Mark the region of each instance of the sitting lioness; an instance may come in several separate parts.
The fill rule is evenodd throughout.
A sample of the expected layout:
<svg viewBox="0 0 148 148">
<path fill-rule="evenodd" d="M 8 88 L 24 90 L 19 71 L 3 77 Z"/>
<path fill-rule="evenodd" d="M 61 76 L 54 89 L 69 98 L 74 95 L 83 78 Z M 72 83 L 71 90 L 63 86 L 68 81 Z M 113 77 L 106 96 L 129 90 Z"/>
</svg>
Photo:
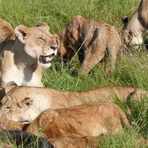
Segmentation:
<svg viewBox="0 0 148 148">
<path fill-rule="evenodd" d="M 0 23 L 0 32 L 4 33 L 6 29 L 6 34 L 8 34 L 7 38 L 6 35 L 2 36 L 1 37 L 2 42 L 0 44 L 0 87 L 4 88 L 8 82 L 14 81 L 17 85 L 38 86 L 42 86 L 41 78 L 42 76 L 42 67 L 43 67 L 47 68 L 51 66 L 51 61 L 54 55 L 56 55 L 58 46 L 59 44 L 59 39 L 57 35 L 53 35 L 49 32 L 49 28 L 47 24 L 43 23 L 38 24 L 34 27 L 29 28 L 23 25 L 20 25 L 15 28 L 15 30 L 7 23 L 4 24 L 1 20 Z"/>
<path fill-rule="evenodd" d="M 48 88 L 32 87 L 19 86 L 19 87 L 14 84 L 10 85 L 7 85 L 5 90 L 7 95 L 2 99 L 2 106 L 0 112 L 0 116 L 4 116 L 10 120 L 26 122 L 27 121 L 31 122 L 33 120 L 43 111 L 47 109 L 53 109 L 66 107 L 83 104 L 85 103 L 100 102 L 114 102 L 116 97 L 125 100 L 131 95 L 131 99 L 139 101 L 143 98 L 148 96 L 148 92 L 145 90 L 132 87 L 124 86 L 110 86 L 102 87 L 86 90 L 85 90 L 78 92 L 64 92 L 57 90 Z"/>
<path fill-rule="evenodd" d="M 64 60 L 65 62 L 70 61 L 77 54 L 81 65 L 81 69 L 80 71 L 85 74 L 90 72 L 94 66 L 100 62 L 103 58 L 105 61 L 105 72 L 106 76 L 110 75 L 115 65 L 117 53 L 119 52 L 121 41 L 120 42 L 120 37 L 115 27 L 104 23 L 98 22 L 94 20 L 88 20 L 79 15 L 80 16 L 77 16 L 73 17 L 72 21 L 65 27 L 59 35 L 61 40 L 61 45 L 58 51 L 58 56 Z"/>
<path fill-rule="evenodd" d="M 124 32 L 124 38 L 125 42 L 128 46 L 129 44 L 133 45 L 136 45 L 137 47 L 143 43 L 143 38 L 148 29 L 148 0 L 141 0 L 141 2 L 139 6 L 130 18 L 130 20 L 128 17 L 124 17 L 122 21 L 123 21 L 124 27 L 123 26 Z"/>
</svg>

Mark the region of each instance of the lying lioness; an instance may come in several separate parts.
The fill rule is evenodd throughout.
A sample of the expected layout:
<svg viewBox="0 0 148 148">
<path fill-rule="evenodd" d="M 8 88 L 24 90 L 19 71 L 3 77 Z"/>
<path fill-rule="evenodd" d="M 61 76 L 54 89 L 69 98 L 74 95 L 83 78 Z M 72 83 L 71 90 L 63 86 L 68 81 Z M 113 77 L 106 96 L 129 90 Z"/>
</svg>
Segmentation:
<svg viewBox="0 0 148 148">
<path fill-rule="evenodd" d="M 94 104 L 80 105 L 72 107 L 64 108 L 53 110 L 50 109 L 43 112 L 32 122 L 30 124 L 27 128 L 26 131 L 33 133 L 35 133 L 39 131 L 44 133 L 48 138 L 48 139 L 53 138 L 65 137 L 69 137 L 73 136 L 73 137 L 94 136 L 98 136 L 103 133 L 117 133 L 122 131 L 122 127 L 121 122 L 128 128 L 130 128 L 130 125 L 128 120 L 124 112 L 116 105 L 112 103 L 101 103 L 99 104 Z"/>
<path fill-rule="evenodd" d="M 0 113 L 2 117 L 3 115 L 7 118 L 11 120 L 18 121 L 24 121 L 24 122 L 28 120 L 29 122 L 33 120 L 43 111 L 47 109 L 53 109 L 66 107 L 83 104 L 85 103 L 100 102 L 114 102 L 114 98 L 118 97 L 119 98 L 125 100 L 126 100 L 128 96 L 132 94 L 132 99 L 135 100 L 139 101 L 140 100 L 144 97 L 148 97 L 148 92 L 145 90 L 137 88 L 125 86 L 110 86 L 102 87 L 86 90 L 85 90 L 78 92 L 63 92 L 58 90 L 47 88 L 33 87 L 29 87 L 21 86 L 17 87 L 14 83 L 13 85 L 9 85 L 6 87 L 6 91 L 7 95 L 3 98 L 1 110 Z"/>
<path fill-rule="evenodd" d="M 99 137 L 92 137 L 88 136 L 86 137 L 70 137 L 52 138 L 48 139 L 51 144 L 53 144 L 54 148 L 85 148 L 89 146 L 89 148 L 97 148 Z M 9 135 L 8 140 L 15 138 L 17 143 L 23 142 L 23 140 L 24 138 L 25 139 L 27 136 L 28 140 L 31 140 L 29 139 L 35 136 L 28 132 L 24 132 L 23 133 L 23 129 L 25 131 L 28 126 L 28 125 L 25 124 L 21 122 L 10 121 L 8 120 L 5 117 L 0 119 L 0 128 L 1 128 L 8 132 Z M 47 144 L 46 139 L 42 138 L 39 134 L 39 141 L 40 143 L 40 139 L 46 141 L 42 144 L 46 145 Z M 20 139 L 20 136 L 22 136 L 23 139 L 22 139 Z M 15 133 L 16 131 L 16 134 L 15 135 L 12 133 Z M 15 131 L 15 132 L 11 132 L 11 131 Z M 5 138 L 6 137 L 2 138 L 5 139 Z M 11 140 L 12 142 L 14 141 L 12 140 Z M 4 141 L 3 143 L 5 143 Z M 25 143 L 27 143 L 26 141 Z M 45 136 L 46 138 L 46 135 Z"/>
<path fill-rule="evenodd" d="M 3 42 L 0 42 L 0 87 L 4 88 L 8 82 L 14 81 L 17 85 L 38 86 L 42 86 L 41 80 L 42 74 L 42 67 L 43 67 L 47 68 L 51 66 L 51 61 L 54 55 L 56 55 L 58 46 L 59 44 L 59 39 L 57 35 L 53 35 L 49 32 L 49 28 L 47 24 L 43 23 L 39 23 L 34 27 L 29 27 L 29 28 L 23 25 L 16 26 L 15 31 L 8 22 L 4 23 L 4 21 L 0 20 L 0 39 Z M 2 32 L 3 35 L 1 35 Z"/>
<path fill-rule="evenodd" d="M 94 20 L 85 19 L 85 18 L 79 15 L 74 17 L 73 17 L 71 21 L 60 33 L 61 45 L 58 51 L 58 54 L 60 58 L 64 59 L 65 62 L 70 61 L 77 54 L 81 65 L 81 71 L 84 73 L 89 73 L 95 65 L 97 65 L 103 58 L 105 62 L 105 72 L 107 76 L 110 75 L 115 65 L 117 54 L 119 51 L 121 43 L 119 34 L 118 33 L 114 26 L 109 25 L 104 23 L 98 22 Z"/>
<path fill-rule="evenodd" d="M 85 147 L 94 148 L 98 148 L 98 143 L 101 137 L 99 136 L 91 136 L 79 137 L 75 137 L 71 136 L 73 137 L 68 137 L 52 138 L 48 139 L 51 144 L 53 144 L 54 148 L 87 148 Z M 31 125 L 25 124 L 21 122 L 10 121 L 8 120 L 4 117 L 5 118 L 0 118 L 0 128 L 2 128 L 6 130 L 8 130 L 8 134 L 10 130 L 13 131 L 15 130 L 17 134 L 15 135 L 18 142 L 20 135 L 22 135 L 22 138 L 31 135 L 27 132 L 28 134 L 24 133 L 26 132 L 21 132 L 21 130 L 28 130 Z M 139 143 L 143 145 L 148 145 L 148 141 L 147 140 L 142 138 L 142 137 L 138 135 L 134 135 L 135 139 L 137 139 L 138 143 L 139 145 Z M 107 139 L 112 137 L 111 132 L 110 134 L 104 135 Z M 13 139 L 14 136 L 13 135 L 10 131 L 10 137 L 11 139 L 11 134 Z M 42 135 L 42 133 L 38 133 L 38 137 L 40 135 Z M 42 141 L 42 137 L 38 139 L 40 140 L 41 139 Z M 31 138 L 33 137 L 31 136 L 27 141 Z M 47 144 L 46 139 L 45 140 L 46 143 L 43 144 Z M 45 137 L 47 136 L 45 135 L 44 135 Z M 33 134 L 35 134 L 34 132 Z"/>
</svg>

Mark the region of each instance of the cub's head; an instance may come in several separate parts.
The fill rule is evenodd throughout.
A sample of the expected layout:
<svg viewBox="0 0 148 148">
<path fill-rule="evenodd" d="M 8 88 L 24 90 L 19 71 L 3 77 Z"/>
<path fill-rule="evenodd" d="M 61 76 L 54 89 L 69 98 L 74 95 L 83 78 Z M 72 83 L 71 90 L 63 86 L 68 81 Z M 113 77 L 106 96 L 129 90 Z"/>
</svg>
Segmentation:
<svg viewBox="0 0 148 148">
<path fill-rule="evenodd" d="M 0 111 L 0 119 L 3 117 L 8 119 L 9 120 L 17 121 L 22 122 L 29 122 L 33 120 L 44 110 L 45 110 L 47 105 L 49 104 L 45 98 L 45 95 L 41 94 L 40 90 L 36 90 L 35 88 L 31 87 L 19 87 L 15 85 L 17 84 L 9 84 L 11 85 L 7 85 L 5 89 L 6 95 L 2 100 L 1 103 L 2 105 Z"/>
<path fill-rule="evenodd" d="M 78 15 L 79 16 L 74 16 L 69 24 L 67 28 L 69 36 L 69 37 L 73 37 L 71 38 L 71 42 L 72 40 L 77 41 L 79 39 L 80 35 L 81 28 L 83 25 L 84 24 L 84 20 L 85 20 L 82 16 Z"/>
<path fill-rule="evenodd" d="M 68 58 L 72 55 L 71 54 L 69 49 L 74 47 L 71 46 L 75 45 L 75 43 L 79 40 L 80 36 L 81 27 L 84 23 L 83 20 L 84 22 L 84 18 L 82 16 L 78 15 L 79 16 L 74 16 L 71 21 L 72 22 L 68 23 L 68 25 L 62 29 L 62 30 L 59 34 L 60 39 L 61 43 L 59 48 L 58 51 L 58 57 L 61 61 L 62 58 L 65 62 L 69 60 L 71 58 Z"/>
<path fill-rule="evenodd" d="M 24 52 L 32 58 L 35 59 L 37 59 L 39 64 L 40 64 L 44 67 L 47 68 L 51 66 L 51 62 L 53 57 L 57 54 L 57 50 L 59 46 L 59 38 L 57 35 L 53 35 L 49 32 L 49 28 L 47 24 L 45 23 L 40 23 L 35 26 L 36 27 L 31 27 L 29 28 L 23 25 L 20 25 L 15 28 L 15 33 L 19 42 L 20 43 L 22 44 L 24 48 Z"/>
</svg>

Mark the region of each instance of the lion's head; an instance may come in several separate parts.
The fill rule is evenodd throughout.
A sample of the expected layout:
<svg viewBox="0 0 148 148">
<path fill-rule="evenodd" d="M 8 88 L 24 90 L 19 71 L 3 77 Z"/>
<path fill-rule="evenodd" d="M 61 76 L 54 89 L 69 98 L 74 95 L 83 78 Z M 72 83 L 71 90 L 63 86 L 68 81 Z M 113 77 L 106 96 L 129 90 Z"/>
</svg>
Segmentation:
<svg viewBox="0 0 148 148">
<path fill-rule="evenodd" d="M 59 46 L 59 38 L 57 35 L 53 35 L 49 32 L 49 28 L 47 24 L 45 23 L 39 23 L 34 27 L 30 27 L 30 28 L 23 25 L 20 25 L 15 28 L 15 32 L 17 39 L 18 42 L 24 47 L 24 52 L 32 58 L 35 59 L 37 59 L 39 64 L 40 64 L 44 67 L 47 68 L 51 66 L 51 61 L 54 55 L 55 56 L 57 54 L 57 50 Z"/>
<path fill-rule="evenodd" d="M 70 36 L 72 41 L 73 39 L 75 43 L 79 38 L 80 37 L 80 33 L 79 33 L 81 29 L 81 28 L 83 25 L 85 20 L 82 16 L 78 15 L 79 16 L 74 16 L 72 19 L 72 20 L 69 24 L 67 28 L 67 31 L 69 38 Z"/>
<path fill-rule="evenodd" d="M 136 17 L 132 17 L 130 18 L 126 16 L 125 15 L 122 19 L 123 24 L 123 28 L 124 42 L 127 45 L 131 45 L 135 47 L 133 48 L 138 48 L 143 42 L 143 35 L 144 31 L 142 26 L 141 28 L 141 25 L 139 21 Z"/>
<path fill-rule="evenodd" d="M 38 90 L 31 87 L 16 86 L 16 84 L 15 84 L 8 84 L 5 89 L 6 95 L 2 100 L 2 102 L 1 100 L 2 106 L 0 110 L 0 118 L 4 117 L 10 120 L 22 122 L 29 122 L 35 119 L 42 111 L 46 109 L 49 104 L 48 100 L 45 98 L 47 98 L 45 93 L 43 92 L 41 92 L 45 94 L 40 94 L 41 88 Z"/>
</svg>

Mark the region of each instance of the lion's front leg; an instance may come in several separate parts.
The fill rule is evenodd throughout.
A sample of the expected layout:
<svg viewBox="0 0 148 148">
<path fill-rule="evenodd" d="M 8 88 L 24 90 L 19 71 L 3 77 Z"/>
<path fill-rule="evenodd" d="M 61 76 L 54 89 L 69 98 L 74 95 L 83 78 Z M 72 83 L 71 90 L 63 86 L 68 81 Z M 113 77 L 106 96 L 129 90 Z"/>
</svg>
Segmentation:
<svg viewBox="0 0 148 148">
<path fill-rule="evenodd" d="M 86 53 L 85 59 L 84 60 L 81 66 L 81 72 L 84 73 L 88 74 L 96 64 L 98 64 L 104 56 L 105 52 L 105 48 L 104 47 L 102 48 L 98 48 L 94 50 L 88 50 Z"/>
<path fill-rule="evenodd" d="M 108 54 L 105 59 L 104 69 L 105 73 L 105 76 L 108 77 L 110 76 L 112 72 L 115 67 L 116 57 L 117 53 L 111 54 L 113 53 L 108 53 Z"/>
</svg>

